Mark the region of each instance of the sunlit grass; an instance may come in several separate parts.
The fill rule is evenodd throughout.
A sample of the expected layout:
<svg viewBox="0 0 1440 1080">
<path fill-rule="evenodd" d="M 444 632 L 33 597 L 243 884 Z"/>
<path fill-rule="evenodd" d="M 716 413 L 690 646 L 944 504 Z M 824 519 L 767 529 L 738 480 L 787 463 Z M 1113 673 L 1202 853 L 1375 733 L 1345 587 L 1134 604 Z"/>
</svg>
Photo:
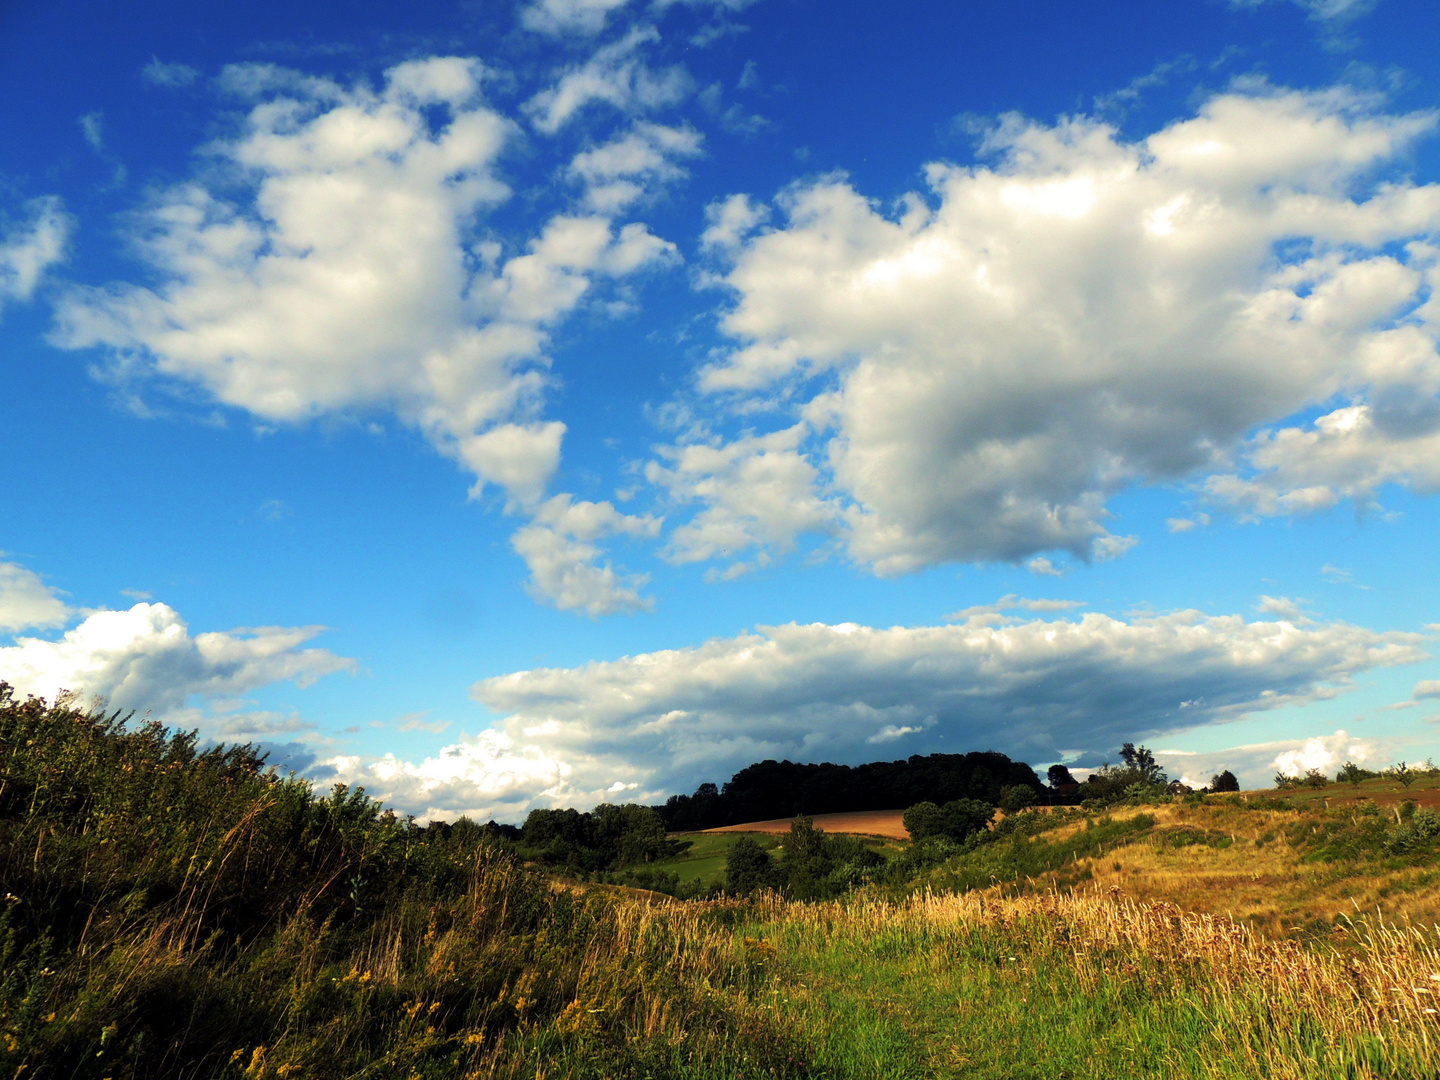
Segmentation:
<svg viewBox="0 0 1440 1080">
<path fill-rule="evenodd" d="M 1357 925 L 1358 948 L 1343 954 L 1270 939 L 1226 919 L 1184 912 L 1172 905 L 1139 904 L 1098 891 L 998 899 L 981 896 L 921 896 L 902 903 L 875 901 L 773 907 L 763 929 L 800 985 L 785 1006 L 801 1025 L 817 1033 L 817 1062 L 847 1076 L 1359 1077 L 1436 1075 L 1440 1064 L 1434 997 L 1440 989 L 1440 955 L 1434 933 L 1371 922 Z"/>
</svg>

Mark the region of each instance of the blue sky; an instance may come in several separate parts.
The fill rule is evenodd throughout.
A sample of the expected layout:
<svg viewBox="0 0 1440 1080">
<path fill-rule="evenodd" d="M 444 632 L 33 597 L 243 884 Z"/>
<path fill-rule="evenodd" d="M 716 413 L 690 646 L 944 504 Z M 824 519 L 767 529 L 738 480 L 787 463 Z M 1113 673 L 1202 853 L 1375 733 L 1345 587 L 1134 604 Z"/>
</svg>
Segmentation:
<svg viewBox="0 0 1440 1080">
<path fill-rule="evenodd" d="M 62 687 L 226 740 L 253 740 L 318 782 L 356 782 L 415 815 L 518 818 L 533 806 L 658 799 L 765 757 L 851 761 L 994 747 L 1034 763 L 1096 766 L 1129 739 L 1156 747 L 1170 773 L 1202 782 L 1223 766 L 1250 782 L 1353 758 L 1374 765 L 1438 754 L 1435 553 L 1440 462 L 1440 76 L 1435 5 L 1401 0 L 879 6 L 794 0 L 528 0 L 513 4 L 146 6 L 14 3 L 0 15 L 0 680 L 48 697 Z"/>
</svg>

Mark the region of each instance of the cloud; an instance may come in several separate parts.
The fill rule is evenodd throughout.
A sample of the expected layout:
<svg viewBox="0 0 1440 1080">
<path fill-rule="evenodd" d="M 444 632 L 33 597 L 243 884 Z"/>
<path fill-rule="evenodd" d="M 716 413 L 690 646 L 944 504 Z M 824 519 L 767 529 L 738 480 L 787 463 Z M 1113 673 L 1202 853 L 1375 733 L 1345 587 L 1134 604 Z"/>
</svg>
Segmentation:
<svg viewBox="0 0 1440 1080">
<path fill-rule="evenodd" d="M 46 270 L 63 260 L 74 222 L 65 212 L 62 200 L 57 196 L 46 196 L 30 200 L 24 204 L 25 219 L 6 228 L 0 236 L 0 311 L 9 300 L 27 301 L 32 297 Z"/>
<path fill-rule="evenodd" d="M 665 650 L 566 669 L 535 669 L 482 680 L 471 689 L 475 699 L 505 717 L 494 729 L 422 763 L 350 761 L 345 776 L 364 777 L 368 790 L 407 809 L 518 816 L 534 805 L 586 805 L 600 800 L 615 781 L 637 785 L 635 799 L 649 802 L 761 759 L 868 761 L 881 743 L 900 755 L 991 747 L 1030 761 L 1059 761 L 1062 746 L 1103 753 L 1125 740 L 1233 720 L 1256 712 L 1333 696 L 1367 668 L 1422 660 L 1420 635 L 1376 632 L 1338 622 L 1312 627 L 1181 612 L 1126 621 L 1092 613 L 1075 619 L 1006 619 L 980 614 L 958 625 L 875 628 L 850 623 L 775 626 L 682 649 Z"/>
<path fill-rule="evenodd" d="M 671 534 L 666 553 L 670 560 L 680 564 L 729 557 L 739 552 L 758 548 L 768 562 L 768 551 L 787 552 L 801 532 L 825 530 L 836 517 L 836 509 L 817 494 L 818 472 L 798 449 L 806 433 L 803 425 L 762 436 L 738 439 L 723 445 L 692 444 L 677 448 L 661 448 L 667 464 L 650 462 L 645 476 L 678 503 L 701 502 L 706 509 Z"/>
<path fill-rule="evenodd" d="M 46 585 L 38 575 L 17 563 L 0 561 L 0 633 L 12 633 L 19 630 L 55 628 L 63 625 L 69 620 L 71 613 L 69 606 L 60 599 L 55 590 Z"/>
<path fill-rule="evenodd" d="M 947 621 L 971 621 L 983 619 L 988 622 L 1003 622 L 1003 612 L 1019 610 L 1046 613 L 1067 611 L 1086 606 L 1084 601 L 1051 599 L 1033 599 L 1020 597 L 1015 594 L 1007 594 L 993 604 L 972 606 L 944 616 Z"/>
<path fill-rule="evenodd" d="M 699 103 L 718 120 L 722 128 L 729 133 L 749 139 L 774 127 L 773 123 L 763 116 L 751 113 L 738 103 L 724 104 L 724 88 L 718 81 L 705 87 L 697 96 Z M 742 85 L 741 89 L 748 88 Z"/>
<path fill-rule="evenodd" d="M 610 13 L 627 4 L 630 0 L 536 0 L 520 10 L 520 24 L 530 31 L 555 35 L 570 34 L 592 35 L 602 30 Z"/>
<path fill-rule="evenodd" d="M 510 541 L 531 572 L 526 588 L 538 599 L 562 610 L 577 610 L 592 617 L 652 609 L 653 601 L 639 594 L 649 577 L 645 575 L 626 575 L 599 561 L 602 553 L 595 542 L 608 536 L 655 537 L 661 522 L 649 516 L 624 515 L 607 502 L 573 501 L 570 495 L 555 496 L 538 508 L 531 523 L 517 530 Z"/>
<path fill-rule="evenodd" d="M 401 717 L 396 724 L 396 729 L 402 732 L 408 732 L 421 731 L 436 735 L 441 734 L 451 726 L 450 722 L 442 721 L 434 721 L 428 722 L 423 719 L 424 713 L 412 713 Z"/>
<path fill-rule="evenodd" d="M 80 117 L 79 122 L 84 139 L 98 154 L 104 151 L 103 125 L 103 113 L 99 111 L 93 111 Z"/>
<path fill-rule="evenodd" d="M 1247 478 L 1231 474 L 1212 477 L 1206 481 L 1206 492 L 1248 517 L 1302 515 L 1331 508 L 1346 498 L 1361 510 L 1378 508 L 1377 491 L 1386 484 L 1404 485 L 1426 496 L 1440 491 L 1440 405 L 1431 386 L 1413 388 L 1392 388 L 1385 396 L 1389 410 L 1366 403 L 1345 406 L 1320 417 L 1308 425 L 1263 432 L 1249 443 L 1246 456 L 1256 472 Z"/>
<path fill-rule="evenodd" d="M 1412 699 L 1417 700 L 1440 697 L 1440 680 L 1425 680 L 1417 683 L 1412 692 Z"/>
<path fill-rule="evenodd" d="M 1301 609 L 1301 601 L 1297 601 L 1287 597 L 1274 597 L 1267 595 L 1261 595 L 1255 611 L 1264 614 L 1272 614 L 1295 623 L 1314 623 Z"/>
<path fill-rule="evenodd" d="M 142 79 L 151 85 L 166 88 L 179 88 L 191 85 L 200 77 L 198 70 L 188 65 L 177 62 L 163 62 L 153 57 L 151 62 L 142 69 Z"/>
<path fill-rule="evenodd" d="M 422 820 L 451 820 L 463 814 L 482 821 L 495 818 L 517 821 L 538 801 L 570 806 L 570 766 L 530 746 L 518 748 L 508 736 L 498 732 L 484 732 L 473 739 L 445 746 L 440 752 L 417 763 L 402 760 L 391 754 L 370 763 L 357 756 L 338 756 L 321 760 L 311 774 L 329 781 L 364 786 L 369 794 Z M 588 801 L 592 806 L 605 796 L 598 791 Z"/>
<path fill-rule="evenodd" d="M 733 194 L 706 207 L 705 215 L 707 226 L 701 236 L 702 248 L 708 250 L 728 250 L 737 248 L 748 235 L 770 218 L 770 208 L 754 202 L 747 194 Z"/>
<path fill-rule="evenodd" d="M 1301 776 L 1313 769 L 1330 775 L 1348 759 L 1360 764 L 1372 756 L 1372 747 L 1365 742 L 1353 739 L 1342 729 L 1332 735 L 1309 738 L 1300 747 L 1278 754 L 1271 763 L 1278 773 L 1293 777 Z"/>
<path fill-rule="evenodd" d="M 163 603 L 139 603 L 127 610 L 94 612 L 56 641 L 21 637 L 14 646 L 0 647 L 0 677 L 22 692 L 50 698 L 61 690 L 103 697 L 113 708 L 149 711 L 161 716 L 183 709 L 191 695 L 239 695 L 280 680 L 291 680 L 303 687 L 331 672 L 354 669 L 354 662 L 323 649 L 301 647 L 324 629 L 320 627 L 261 627 L 192 635 L 178 613 Z"/>
<path fill-rule="evenodd" d="M 1029 560 L 1026 564 L 1027 569 L 1032 573 L 1038 576 L 1047 576 L 1060 577 L 1064 575 L 1064 571 L 1056 567 L 1050 559 L 1042 556 L 1038 556 Z"/>
<path fill-rule="evenodd" d="M 611 14 L 628 5 L 631 0 L 532 0 L 520 10 L 520 22 L 524 28 L 533 32 L 557 36 L 566 35 L 593 36 L 605 28 Z M 695 7 L 712 7 L 722 10 L 738 11 L 749 5 L 754 0 L 660 0 L 653 5 L 658 11 L 679 4 Z"/>
<path fill-rule="evenodd" d="M 1210 515 L 1203 513 L 1196 513 L 1193 518 L 1168 518 L 1166 523 L 1169 530 L 1172 534 L 1177 534 L 1187 532 L 1199 527 L 1209 526 L 1211 520 Z"/>
<path fill-rule="evenodd" d="M 1436 126 L 1433 114 L 1389 115 L 1375 99 L 1342 89 L 1296 93 L 1251 83 L 1206 101 L 1198 112 L 1133 143 L 1097 120 L 1074 116 L 1050 126 L 1006 116 L 983 136 L 981 165 L 927 165 L 928 192 L 904 197 L 887 213 L 838 175 L 797 183 L 773 201 L 784 222 L 755 234 L 759 213 L 740 195 L 711 210 L 710 248 L 732 299 L 719 324 L 736 345 L 698 373 L 699 407 L 752 424 L 764 410 L 779 411 L 786 427 L 798 412 L 812 428 L 803 452 L 838 505 L 849 556 L 885 575 L 948 562 L 1020 562 L 1057 550 L 1083 561 L 1120 554 L 1133 540 L 1110 533 L 1108 502 L 1128 486 L 1195 478 L 1211 500 L 1250 515 L 1304 511 L 1396 481 L 1433 491 L 1440 425 L 1440 309 L 1431 298 L 1436 261 L 1430 238 L 1440 229 L 1440 185 L 1421 185 L 1394 171 L 1409 148 Z M 1248 436 L 1338 397 L 1349 403 L 1307 434 L 1294 427 Z"/>
<path fill-rule="evenodd" d="M 1288 0 L 1305 11 L 1310 19 L 1322 23 L 1345 23 L 1367 14 L 1378 5 L 1379 0 Z M 1231 0 L 1233 7 L 1257 7 L 1272 0 Z"/>
<path fill-rule="evenodd" d="M 1181 55 L 1171 60 L 1161 61 L 1147 74 L 1133 78 L 1124 88 L 1095 97 L 1094 105 L 1097 113 L 1120 113 L 1143 100 L 1145 92 L 1153 88 L 1166 85 L 1173 77 L 1190 74 L 1199 66 L 1195 58 L 1188 55 Z M 956 125 L 962 132 L 975 118 L 966 116 Z"/>
<path fill-rule="evenodd" d="M 675 248 L 635 222 L 617 228 L 602 214 L 556 214 L 520 251 L 506 260 L 481 229 L 482 216 L 510 196 L 494 167 L 517 127 L 482 101 L 483 66 L 470 58 L 435 57 L 390 68 L 379 91 L 259 64 L 231 66 L 222 73 L 220 84 L 250 107 L 240 129 L 204 148 L 209 167 L 192 181 L 164 190 L 138 216 L 131 239 L 160 283 L 72 289 L 59 306 L 53 340 L 66 348 L 101 348 L 109 355 L 109 377 L 131 386 L 179 381 L 267 422 L 300 423 L 324 415 L 390 410 L 475 475 L 474 496 L 491 483 L 505 490 L 508 508 L 522 513 L 540 502 L 559 463 L 564 424 L 541 418 L 550 329 L 581 305 L 599 280 L 617 280 L 676 260 Z"/>
<path fill-rule="evenodd" d="M 688 171 L 675 163 L 675 159 L 693 157 L 701 153 L 703 135 L 689 127 L 674 127 L 642 122 L 636 124 L 626 133 L 602 145 L 582 152 L 575 157 L 569 169 L 570 176 L 585 185 L 587 206 L 600 213 L 612 214 L 656 191 L 661 185 L 685 178 Z"/>
<path fill-rule="evenodd" d="M 1351 585 L 1361 589 L 1368 589 L 1369 586 L 1357 584 L 1354 580 L 1353 572 L 1347 569 L 1337 567 L 1328 563 L 1322 566 L 1320 570 L 1321 575 L 1330 583 Z"/>
<path fill-rule="evenodd" d="M 661 40 L 655 27 L 635 27 L 622 38 L 599 49 L 585 62 L 566 69 L 552 86 L 533 96 L 523 107 L 536 129 L 545 134 L 555 134 L 582 110 L 593 103 L 604 103 L 624 113 L 642 112 L 677 103 L 685 98 L 693 89 L 693 80 L 681 65 L 653 70 L 639 55 L 642 48 Z"/>
<path fill-rule="evenodd" d="M 1387 748 L 1380 741 L 1355 738 L 1341 730 L 1329 735 L 1247 744 L 1215 751 L 1186 752 L 1163 749 L 1154 750 L 1157 761 L 1170 776 L 1193 788 L 1205 787 L 1221 770 L 1229 770 L 1237 776 L 1243 788 L 1271 788 L 1274 774 L 1279 770 L 1291 775 L 1301 775 L 1312 766 L 1333 774 L 1344 760 L 1359 762 L 1382 760 Z"/>
</svg>

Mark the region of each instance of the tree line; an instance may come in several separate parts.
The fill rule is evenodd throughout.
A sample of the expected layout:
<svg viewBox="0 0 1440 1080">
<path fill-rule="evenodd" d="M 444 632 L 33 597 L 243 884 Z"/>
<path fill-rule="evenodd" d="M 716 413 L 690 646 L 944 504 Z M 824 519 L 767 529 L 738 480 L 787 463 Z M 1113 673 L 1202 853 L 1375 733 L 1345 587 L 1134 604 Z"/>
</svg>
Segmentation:
<svg viewBox="0 0 1440 1080">
<path fill-rule="evenodd" d="M 722 786 L 703 782 L 692 795 L 676 795 L 654 808 L 670 831 L 683 832 L 782 818 L 830 813 L 905 808 L 924 801 L 944 803 L 959 799 L 973 799 L 1000 807 L 1009 789 L 1022 789 L 1030 794 L 1026 805 L 1046 795 L 1046 789 L 1031 767 L 992 750 L 959 754 L 916 755 L 907 759 L 850 766 L 829 763 L 813 764 L 767 760 L 745 767 Z M 1025 799 L 1017 790 L 1010 798 Z"/>
</svg>

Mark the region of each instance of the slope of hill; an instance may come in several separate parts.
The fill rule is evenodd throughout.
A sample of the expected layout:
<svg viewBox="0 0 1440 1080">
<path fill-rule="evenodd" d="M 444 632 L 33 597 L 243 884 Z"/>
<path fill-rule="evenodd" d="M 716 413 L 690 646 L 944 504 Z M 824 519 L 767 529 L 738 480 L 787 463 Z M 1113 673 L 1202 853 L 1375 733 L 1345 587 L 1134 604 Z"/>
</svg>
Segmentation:
<svg viewBox="0 0 1440 1080">
<path fill-rule="evenodd" d="M 1398 916 L 1430 905 L 1440 815 L 1396 806 L 1396 814 L 1296 800 L 1224 798 L 1111 810 L 1018 813 L 966 839 L 899 846 L 874 883 L 831 902 L 791 903 L 774 896 L 687 903 L 551 878 L 526 868 L 479 826 L 418 830 L 354 791 L 318 796 L 302 783 L 271 778 L 246 748 L 198 752 L 193 737 L 34 701 L 19 703 L 0 688 L 0 1076 L 130 1080 L 404 1077 L 701 1080 L 907 1080 L 914 1077 L 1296 1078 L 1440 1076 L 1440 953 L 1435 932 L 1334 910 L 1350 899 Z M 1249 925 L 1156 899 L 1182 890 L 1192 908 L 1252 896 Z M 784 840 L 816 844 L 804 828 Z"/>
</svg>

